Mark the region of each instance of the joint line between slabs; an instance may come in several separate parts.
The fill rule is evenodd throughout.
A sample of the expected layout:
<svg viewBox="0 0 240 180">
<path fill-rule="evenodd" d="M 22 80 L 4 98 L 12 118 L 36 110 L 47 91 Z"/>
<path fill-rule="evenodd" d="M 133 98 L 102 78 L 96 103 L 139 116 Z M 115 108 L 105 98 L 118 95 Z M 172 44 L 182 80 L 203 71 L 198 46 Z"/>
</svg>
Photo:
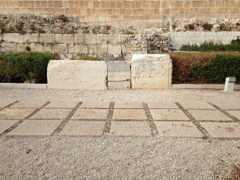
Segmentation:
<svg viewBox="0 0 240 180">
<path fill-rule="evenodd" d="M 18 100 L 16 101 L 15 101 L 9 104 L 2 108 L 0 108 L 0 112 L 1 111 L 5 109 L 8 108 L 13 105 L 19 102 Z"/>
<path fill-rule="evenodd" d="M 111 102 L 109 106 L 109 109 L 105 125 L 103 131 L 102 135 L 104 135 L 110 133 L 111 125 L 111 121 L 113 117 L 113 113 L 115 104 L 115 102 Z"/>
<path fill-rule="evenodd" d="M 234 116 L 229 113 L 225 110 L 210 102 L 208 102 L 208 103 L 221 112 L 230 118 L 234 121 L 240 124 L 240 120 Z"/>
<path fill-rule="evenodd" d="M 83 102 L 79 102 L 72 110 L 68 115 L 60 124 L 54 131 L 51 135 L 51 136 L 56 135 L 58 135 L 63 129 L 69 121 L 71 118 L 82 104 L 83 104 Z"/>
<path fill-rule="evenodd" d="M 1 134 L 0 135 L 0 136 L 8 133 L 12 131 L 16 128 L 27 119 L 28 119 L 34 115 L 49 104 L 51 102 L 49 101 L 47 102 L 43 105 L 35 110 L 27 116 L 24 118 L 20 120 L 6 130 Z M 12 103 L 12 105 L 14 104 L 16 103 Z M 17 104 L 17 101 L 16 102 Z"/>
<path fill-rule="evenodd" d="M 182 106 L 179 102 L 175 102 L 175 103 L 183 112 L 190 120 L 197 128 L 198 129 L 201 131 L 204 136 L 204 138 L 209 138 L 211 137 L 207 130 L 198 122 L 196 120 L 189 111 Z"/>
<path fill-rule="evenodd" d="M 147 104 L 148 103 L 144 103 L 143 101 L 142 105 L 143 103 L 143 107 L 147 117 L 151 131 L 151 135 L 154 136 L 159 135 L 159 133 L 157 129 L 156 124 L 154 123 L 152 115 Z"/>
</svg>

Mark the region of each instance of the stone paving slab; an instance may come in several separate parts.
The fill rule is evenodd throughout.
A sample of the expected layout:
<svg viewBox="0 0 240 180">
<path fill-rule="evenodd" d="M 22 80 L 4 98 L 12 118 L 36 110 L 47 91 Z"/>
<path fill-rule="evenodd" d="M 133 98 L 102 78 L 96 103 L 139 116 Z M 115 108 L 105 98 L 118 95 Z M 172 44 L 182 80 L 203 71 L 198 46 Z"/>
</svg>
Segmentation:
<svg viewBox="0 0 240 180">
<path fill-rule="evenodd" d="M 83 103 L 80 107 L 80 109 L 96 109 L 101 108 L 99 109 L 104 108 L 102 109 L 106 108 L 109 108 L 110 102 L 102 101 L 85 101 L 87 102 L 83 102 Z"/>
<path fill-rule="evenodd" d="M 214 104 L 223 109 L 236 109 L 240 110 L 240 104 L 238 100 L 234 101 L 236 102 L 230 101 L 232 102 L 225 101 L 227 102 L 213 102 Z"/>
<path fill-rule="evenodd" d="M 10 108 L 16 108 L 31 109 L 35 109 L 39 108 L 45 104 L 46 103 L 48 102 L 46 101 L 21 101 L 11 106 Z"/>
<path fill-rule="evenodd" d="M 150 109 L 150 111 L 154 120 L 189 120 L 189 119 L 181 110 L 175 109 Z"/>
<path fill-rule="evenodd" d="M 125 109 L 123 108 L 129 109 L 133 109 L 131 108 L 135 109 L 139 109 L 143 108 L 143 106 L 142 102 L 119 102 L 121 101 L 115 103 L 115 108 L 122 108 Z"/>
<path fill-rule="evenodd" d="M 107 119 L 108 111 L 108 109 L 78 109 L 74 115 L 73 115 L 71 119 L 81 119 L 85 120 L 90 119 L 99 120 L 103 120 Z"/>
<path fill-rule="evenodd" d="M 149 125 L 148 122 L 144 122 L 128 121 L 127 122 L 113 121 L 111 125 L 111 129 L 110 132 L 112 135 L 125 136 L 150 136 L 151 134 L 151 130 Z"/>
<path fill-rule="evenodd" d="M 213 106 L 206 102 L 202 101 L 187 101 L 183 102 L 180 102 L 181 105 L 186 109 L 215 109 Z"/>
<path fill-rule="evenodd" d="M 2 108 L 14 102 L 15 101 L 2 100 L 0 100 L 0 108 Z"/>
<path fill-rule="evenodd" d="M 29 118 L 32 119 L 65 119 L 71 111 L 71 109 L 41 109 L 41 110 L 31 117 Z"/>
<path fill-rule="evenodd" d="M 103 121 L 69 121 L 65 127 L 60 133 L 59 135 L 63 135 L 78 136 L 76 135 L 83 136 L 100 136 L 102 135 L 105 124 L 105 122 Z"/>
<path fill-rule="evenodd" d="M 26 120 L 15 129 L 6 135 L 26 136 L 34 136 L 47 135 L 51 135 L 54 131 L 59 125 L 62 121 L 60 120 Z"/>
<path fill-rule="evenodd" d="M 1 111 L 0 112 L 0 120 L 7 120 L 9 119 L 18 120 L 22 119 L 26 117 L 34 111 L 34 109 L 5 109 Z"/>
<path fill-rule="evenodd" d="M 233 110 L 229 111 L 226 111 L 235 117 L 240 120 L 240 110 Z"/>
<path fill-rule="evenodd" d="M 0 135 L 2 133 L 17 122 L 19 121 L 17 120 L 0 120 Z"/>
<path fill-rule="evenodd" d="M 204 136 L 197 128 L 193 123 L 189 122 L 165 122 L 155 121 L 156 126 L 159 132 L 160 137 L 161 136 L 172 137 L 204 137 Z"/>
<path fill-rule="evenodd" d="M 221 112 L 217 110 L 189 110 L 189 111 L 193 116 L 196 120 L 206 121 L 210 120 L 215 121 L 231 121 L 233 120 Z"/>
<path fill-rule="evenodd" d="M 155 109 L 178 109 L 178 107 L 174 102 L 170 102 L 166 101 L 167 102 L 159 101 L 149 101 L 151 102 L 147 102 L 148 107 L 151 109 L 151 108 L 153 109 L 157 108 Z"/>
<path fill-rule="evenodd" d="M 207 130 L 212 137 L 217 138 L 240 138 L 240 126 L 239 124 L 234 122 L 230 123 L 222 123 L 201 122 L 200 124 Z"/>
<path fill-rule="evenodd" d="M 50 109 L 64 109 L 62 108 L 66 109 L 70 109 L 75 107 L 78 103 L 78 101 L 74 101 L 68 100 L 70 101 L 51 101 L 45 108 L 45 109 L 49 108 Z"/>
<path fill-rule="evenodd" d="M 113 118 L 111 119 L 116 120 L 147 120 L 147 117 L 145 112 L 144 109 L 114 109 L 113 114 Z"/>
</svg>

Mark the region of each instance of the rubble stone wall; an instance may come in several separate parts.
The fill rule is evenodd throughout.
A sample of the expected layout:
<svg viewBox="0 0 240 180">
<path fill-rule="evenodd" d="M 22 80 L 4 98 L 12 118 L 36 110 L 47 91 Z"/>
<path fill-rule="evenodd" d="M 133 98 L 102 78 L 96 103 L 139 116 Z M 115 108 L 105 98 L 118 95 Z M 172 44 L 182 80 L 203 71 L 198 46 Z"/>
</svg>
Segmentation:
<svg viewBox="0 0 240 180">
<path fill-rule="evenodd" d="M 174 19 L 190 18 L 194 17 L 202 19 L 207 18 L 226 18 L 240 18 L 240 0 L 0 0 L 0 14 L 34 14 L 39 15 L 44 14 L 63 15 L 75 15 L 79 22 L 93 22 L 101 23 L 110 22 L 115 25 L 146 27 L 162 27 L 169 18 Z"/>
</svg>

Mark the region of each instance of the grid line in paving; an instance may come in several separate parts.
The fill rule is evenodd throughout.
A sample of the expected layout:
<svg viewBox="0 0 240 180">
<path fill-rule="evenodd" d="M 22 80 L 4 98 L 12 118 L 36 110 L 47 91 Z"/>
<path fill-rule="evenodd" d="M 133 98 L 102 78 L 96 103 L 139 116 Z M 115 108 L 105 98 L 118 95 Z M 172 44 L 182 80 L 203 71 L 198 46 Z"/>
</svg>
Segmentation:
<svg viewBox="0 0 240 180">
<path fill-rule="evenodd" d="M 82 104 L 82 102 L 79 102 L 72 110 L 68 115 L 60 124 L 54 131 L 51 135 L 51 136 L 54 135 L 58 135 L 63 129 L 69 121 L 70 118 L 71 120 L 71 118 L 78 109 Z"/>
<path fill-rule="evenodd" d="M 10 107 L 15 104 L 19 102 L 20 101 L 15 101 L 9 104 L 4 107 L 0 108 L 0 111 L 2 111 L 2 110 Z"/>
<path fill-rule="evenodd" d="M 103 135 L 106 134 L 110 133 L 111 126 L 111 122 L 113 115 L 114 108 L 115 104 L 115 102 L 111 102 L 109 106 L 109 109 L 106 121 L 103 132 Z"/>
<path fill-rule="evenodd" d="M 147 121 L 148 120 L 151 131 L 151 135 L 154 136 L 159 135 L 159 133 L 157 129 L 156 124 L 154 123 L 152 115 L 147 104 L 148 103 L 143 103 L 143 106 L 147 117 Z"/>
<path fill-rule="evenodd" d="M 204 127 L 198 122 L 196 120 L 187 109 L 186 109 L 178 102 L 176 102 L 176 104 L 185 114 L 196 127 L 203 133 L 204 137 L 205 138 L 209 138 L 210 136 L 210 135 Z"/>
<path fill-rule="evenodd" d="M 24 118 L 20 120 L 6 130 L 2 133 L 0 135 L 1 136 L 8 133 L 12 131 L 16 128 L 22 123 L 25 122 L 23 121 L 31 117 L 36 114 L 36 113 L 42 109 L 50 103 L 50 101 L 47 102 L 40 107 L 35 110 L 27 116 Z"/>
<path fill-rule="evenodd" d="M 208 103 L 224 114 L 230 118 L 234 121 L 239 123 L 240 125 L 240 120 L 231 114 L 229 113 L 225 110 L 210 102 L 208 102 Z"/>
</svg>

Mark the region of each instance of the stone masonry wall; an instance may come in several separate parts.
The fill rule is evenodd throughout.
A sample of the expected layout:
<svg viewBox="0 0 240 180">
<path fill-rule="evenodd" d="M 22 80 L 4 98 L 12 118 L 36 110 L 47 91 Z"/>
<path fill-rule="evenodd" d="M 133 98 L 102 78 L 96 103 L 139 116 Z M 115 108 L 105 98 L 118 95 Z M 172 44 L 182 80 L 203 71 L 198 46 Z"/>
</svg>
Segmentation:
<svg viewBox="0 0 240 180">
<path fill-rule="evenodd" d="M 200 19 L 215 18 L 240 18 L 240 0 L 0 0 L 0 14 L 31 14 L 40 15 L 44 14 L 63 15 L 75 15 L 79 22 L 108 23 L 109 21 L 113 25 L 133 26 L 150 28 L 148 27 L 162 27 L 171 19 L 180 19 L 196 17 Z"/>
<path fill-rule="evenodd" d="M 235 39 L 240 38 L 240 31 L 228 31 L 216 32 L 209 32 L 189 31 L 187 32 L 173 32 L 170 34 L 171 40 L 171 44 L 173 48 L 178 50 L 181 46 L 185 44 L 189 44 L 191 45 L 195 44 L 199 45 L 205 42 L 213 41 L 214 43 L 218 43 L 220 42 L 224 44 L 228 44 L 231 43 L 232 40 L 237 40 Z"/>
</svg>

